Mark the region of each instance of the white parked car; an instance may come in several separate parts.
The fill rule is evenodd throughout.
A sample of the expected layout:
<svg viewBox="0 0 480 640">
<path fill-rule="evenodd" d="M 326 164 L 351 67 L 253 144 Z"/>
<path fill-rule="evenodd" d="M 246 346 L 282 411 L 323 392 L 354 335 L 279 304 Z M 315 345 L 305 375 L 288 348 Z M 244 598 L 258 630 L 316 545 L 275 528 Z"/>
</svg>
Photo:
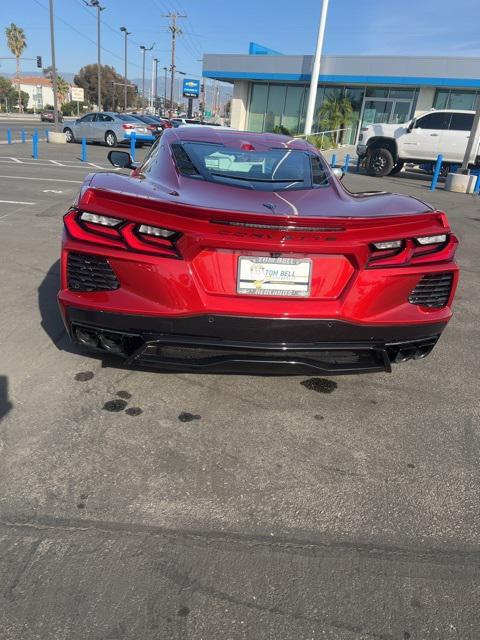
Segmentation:
<svg viewBox="0 0 480 640">
<path fill-rule="evenodd" d="M 474 111 L 446 110 L 432 110 L 404 124 L 373 124 L 361 129 L 356 153 L 364 161 L 369 175 L 381 177 L 390 174 L 394 174 L 401 170 L 405 162 L 416 164 L 423 164 L 436 161 L 438 155 L 442 154 L 444 163 L 441 168 L 447 172 L 450 164 L 462 163 L 474 118 Z M 472 155 L 472 165 L 480 164 L 478 147 Z"/>
</svg>

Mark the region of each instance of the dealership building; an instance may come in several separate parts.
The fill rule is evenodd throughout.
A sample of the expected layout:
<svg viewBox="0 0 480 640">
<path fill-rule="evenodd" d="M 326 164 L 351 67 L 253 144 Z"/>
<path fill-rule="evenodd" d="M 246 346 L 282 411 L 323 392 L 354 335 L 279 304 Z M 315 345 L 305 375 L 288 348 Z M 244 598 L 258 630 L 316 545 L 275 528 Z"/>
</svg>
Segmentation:
<svg viewBox="0 0 480 640">
<path fill-rule="evenodd" d="M 361 127 L 374 122 L 400 123 L 433 108 L 475 109 L 480 89 L 480 59 L 452 57 L 328 56 L 322 58 L 312 133 L 325 130 L 325 122 L 320 122 L 319 111 L 324 100 L 336 96 L 348 96 L 353 109 L 344 141 L 355 144 Z M 230 125 L 238 130 L 271 131 L 282 125 L 294 135 L 303 133 L 313 59 L 311 55 L 283 55 L 251 42 L 249 55 L 223 54 L 205 54 L 203 64 L 203 77 L 233 84 Z"/>
</svg>

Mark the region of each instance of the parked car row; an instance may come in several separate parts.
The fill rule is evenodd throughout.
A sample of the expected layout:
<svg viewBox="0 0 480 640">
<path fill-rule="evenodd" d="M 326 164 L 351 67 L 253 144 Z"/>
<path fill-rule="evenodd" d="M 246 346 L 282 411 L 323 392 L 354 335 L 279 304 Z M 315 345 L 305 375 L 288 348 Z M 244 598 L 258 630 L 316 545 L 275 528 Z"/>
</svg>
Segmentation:
<svg viewBox="0 0 480 640">
<path fill-rule="evenodd" d="M 166 119 L 151 115 L 130 114 L 113 112 L 92 112 L 64 126 L 63 130 L 69 143 L 78 142 L 85 138 L 87 142 L 100 142 L 109 147 L 115 147 L 120 144 L 129 144 L 132 134 L 139 136 L 160 136 L 164 129 L 173 127 L 171 123 Z M 139 147 L 143 144 L 140 138 Z"/>
</svg>

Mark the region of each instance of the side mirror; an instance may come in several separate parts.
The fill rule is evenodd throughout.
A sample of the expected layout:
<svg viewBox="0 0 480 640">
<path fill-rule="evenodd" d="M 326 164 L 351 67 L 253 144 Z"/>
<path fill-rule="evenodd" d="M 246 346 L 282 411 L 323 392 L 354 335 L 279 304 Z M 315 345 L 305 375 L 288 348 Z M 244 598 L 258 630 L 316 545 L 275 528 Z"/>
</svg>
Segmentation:
<svg viewBox="0 0 480 640">
<path fill-rule="evenodd" d="M 414 127 L 415 123 L 415 120 L 412 120 L 409 124 L 407 128 L 407 133 L 410 133 Z"/>
<path fill-rule="evenodd" d="M 334 175 L 338 180 L 342 180 L 345 174 L 344 173 L 343 169 L 339 167 L 334 167 L 336 168 L 332 168 L 332 172 Z"/>
<path fill-rule="evenodd" d="M 130 153 L 124 151 L 112 150 L 107 155 L 109 161 L 114 167 L 130 169 L 135 169 L 138 165 L 134 163 Z"/>
</svg>

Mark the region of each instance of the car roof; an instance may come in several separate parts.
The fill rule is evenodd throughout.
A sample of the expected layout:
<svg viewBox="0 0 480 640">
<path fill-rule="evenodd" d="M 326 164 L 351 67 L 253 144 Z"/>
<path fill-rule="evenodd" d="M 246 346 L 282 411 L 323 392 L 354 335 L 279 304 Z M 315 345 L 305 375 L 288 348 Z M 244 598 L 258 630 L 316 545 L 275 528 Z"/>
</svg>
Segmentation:
<svg viewBox="0 0 480 640">
<path fill-rule="evenodd" d="M 427 115 L 433 113 L 460 113 L 471 114 L 475 114 L 475 110 L 449 109 L 432 109 L 421 113 L 421 116 Z"/>
<path fill-rule="evenodd" d="M 181 127 L 174 129 L 167 129 L 163 134 L 167 136 L 166 140 L 170 142 L 199 142 L 214 143 L 227 146 L 235 147 L 239 147 L 244 144 L 250 144 L 254 147 L 264 150 L 270 148 L 286 148 L 311 151 L 313 147 L 305 140 L 277 134 L 269 133 L 262 133 L 224 129 L 202 125 L 193 125 L 188 127 Z"/>
</svg>

